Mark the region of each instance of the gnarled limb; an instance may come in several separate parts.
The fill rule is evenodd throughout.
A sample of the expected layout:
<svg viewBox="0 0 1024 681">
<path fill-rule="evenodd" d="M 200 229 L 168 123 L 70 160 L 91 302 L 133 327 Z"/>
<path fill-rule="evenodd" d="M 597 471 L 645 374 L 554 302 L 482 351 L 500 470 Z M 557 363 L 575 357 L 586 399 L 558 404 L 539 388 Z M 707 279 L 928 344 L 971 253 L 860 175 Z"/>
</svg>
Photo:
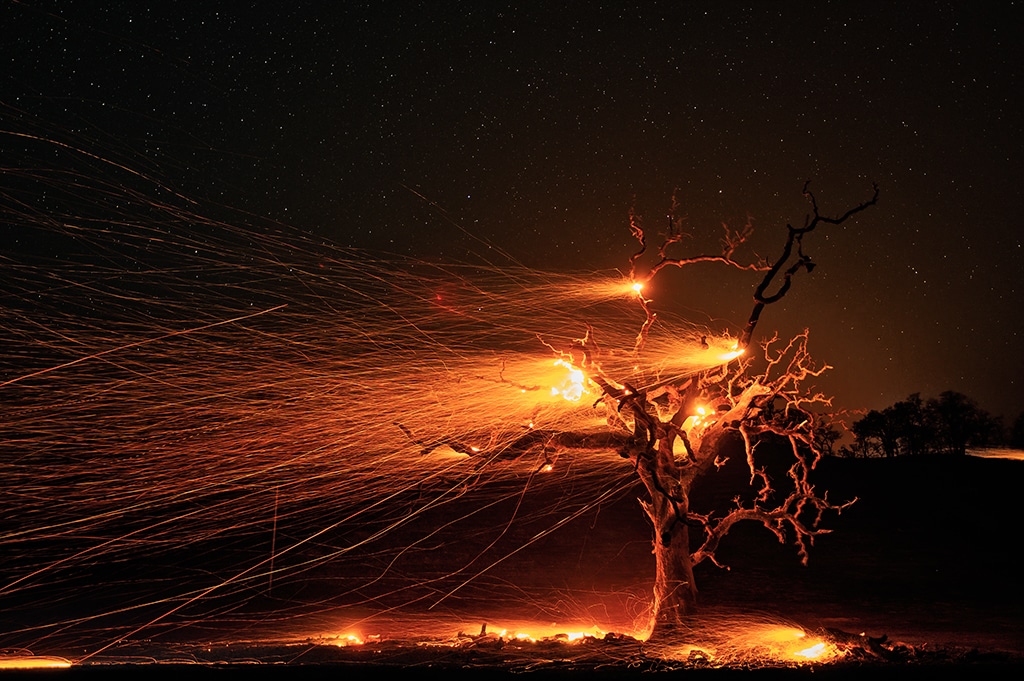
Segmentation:
<svg viewBox="0 0 1024 681">
<path fill-rule="evenodd" d="M 804 184 L 803 192 L 812 206 L 812 214 L 805 216 L 804 226 L 799 229 L 787 223 L 787 237 L 781 254 L 769 267 L 754 293 L 754 305 L 746 325 L 739 338 L 739 348 L 746 348 L 749 344 L 764 307 L 782 299 L 790 289 L 793 276 L 801 269 L 811 272 L 815 266 L 810 257 L 803 252 L 803 237 L 816 229 L 822 223 L 834 225 L 841 224 L 854 215 L 876 204 L 879 196 L 879 186 L 875 184 L 872 198 L 850 209 L 840 216 L 834 218 L 821 215 L 815 198 L 809 187 L 809 181 Z M 774 293 L 768 293 L 768 289 L 774 284 L 781 272 L 782 280 Z"/>
</svg>

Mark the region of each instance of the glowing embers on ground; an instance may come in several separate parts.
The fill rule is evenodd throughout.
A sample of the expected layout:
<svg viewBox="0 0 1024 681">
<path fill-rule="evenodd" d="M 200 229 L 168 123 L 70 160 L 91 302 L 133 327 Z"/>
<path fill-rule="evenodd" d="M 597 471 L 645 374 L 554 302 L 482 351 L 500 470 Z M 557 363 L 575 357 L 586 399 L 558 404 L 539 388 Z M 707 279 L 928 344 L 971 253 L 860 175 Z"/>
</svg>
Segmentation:
<svg viewBox="0 0 1024 681">
<path fill-rule="evenodd" d="M 0 654 L 0 670 L 54 669 L 72 667 L 72 662 L 65 658 L 54 656 L 37 656 L 25 651 L 17 651 L 11 654 Z"/>
<path fill-rule="evenodd" d="M 485 623 L 477 635 L 460 631 L 451 645 L 476 644 L 486 642 L 517 642 L 521 643 L 558 642 L 570 644 L 581 642 L 587 639 L 604 639 L 609 634 L 596 625 L 590 626 L 575 624 L 567 627 L 556 624 L 546 625 L 519 622 L 507 628 L 488 627 Z"/>
<path fill-rule="evenodd" d="M 686 637 L 692 641 L 674 648 L 665 646 L 665 656 L 696 663 L 714 666 L 821 663 L 836 661 L 845 655 L 845 651 L 829 639 L 812 634 L 792 624 L 777 621 L 740 618 L 734 620 L 715 618 Z"/>
<path fill-rule="evenodd" d="M 380 635 L 372 635 L 365 638 L 361 634 L 350 633 L 348 634 L 343 634 L 335 638 L 329 639 L 330 643 L 338 647 L 343 647 L 362 646 L 369 642 L 380 641 Z"/>
<path fill-rule="evenodd" d="M 622 656 L 622 662 L 645 660 L 676 661 L 686 666 L 711 667 L 753 667 L 787 665 L 826 664 L 842 660 L 849 650 L 828 638 L 812 634 L 792 624 L 780 621 L 730 617 L 713 619 L 713 626 L 698 627 L 682 635 L 680 644 L 644 642 L 644 634 L 637 632 L 607 632 L 597 625 L 571 624 L 546 624 L 518 621 L 495 625 L 484 624 L 477 630 L 467 625 L 452 636 L 422 635 L 408 641 L 420 647 L 433 648 L 467 648 L 513 650 L 528 657 L 532 651 L 550 653 L 553 646 L 565 645 L 565 656 L 573 656 L 571 649 L 582 645 L 599 646 L 605 661 L 611 657 Z M 328 638 L 324 641 L 340 647 L 363 646 L 363 637 L 357 633 Z M 366 645 L 380 645 L 387 640 L 377 635 L 366 637 Z"/>
</svg>

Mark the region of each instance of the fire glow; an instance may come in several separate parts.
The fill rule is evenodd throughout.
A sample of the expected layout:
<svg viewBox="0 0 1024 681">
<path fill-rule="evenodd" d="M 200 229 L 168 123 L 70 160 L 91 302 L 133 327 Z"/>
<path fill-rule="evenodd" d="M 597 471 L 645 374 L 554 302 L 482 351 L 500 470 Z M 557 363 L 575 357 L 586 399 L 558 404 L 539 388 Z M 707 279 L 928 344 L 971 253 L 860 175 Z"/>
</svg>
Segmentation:
<svg viewBox="0 0 1024 681">
<path fill-rule="evenodd" d="M 56 669 L 62 669 L 72 667 L 72 662 L 62 657 L 46 656 L 22 655 L 0 655 L 0 670 Z"/>
<path fill-rule="evenodd" d="M 103 175 L 111 167 L 93 155 L 98 180 L 85 173 L 38 188 L 39 197 L 58 189 L 103 219 L 66 215 L 42 221 L 35 207 L 10 210 L 11 228 L 58 230 L 72 253 L 103 253 L 98 263 L 33 256 L 10 264 L 0 286 L 7 308 L 0 348 L 3 456 L 0 475 L 11 493 L 0 496 L 0 613 L 26 626 L 0 634 L 0 648 L 20 649 L 39 641 L 88 651 L 85 659 L 164 627 L 280 621 L 310 613 L 378 608 L 390 612 L 503 591 L 511 602 L 536 610 L 575 609 L 554 598 L 523 604 L 521 588 L 488 572 L 530 545 L 635 490 L 635 474 L 601 435 L 637 417 L 620 407 L 645 403 L 646 395 L 734 361 L 742 354 L 734 334 L 687 320 L 667 309 L 652 314 L 641 283 L 616 273 L 559 274 L 512 265 L 445 265 L 338 248 L 274 226 L 265 233 L 201 217 L 189 201 L 151 200 L 135 184 Z M 714 422 L 714 407 L 704 404 L 688 428 Z M 787 655 L 821 655 L 816 642 L 803 641 Z M 592 636 L 585 627 L 559 636 L 575 642 Z M 597 385 L 602 372 L 617 391 L 614 400 Z M 338 647 L 363 645 L 361 636 L 345 634 Z M 514 640 L 542 640 L 541 632 L 520 630 Z M 450 563 L 453 547 L 470 547 Z"/>
<path fill-rule="evenodd" d="M 179 567 L 118 589 L 119 601 L 69 623 L 59 617 L 39 625 L 82 647 L 94 640 L 94 650 L 178 611 L 177 602 L 230 604 L 255 589 L 286 590 L 336 572 L 358 574 L 369 585 L 411 556 L 439 529 L 428 525 L 412 535 L 407 528 L 450 508 L 444 528 L 468 527 L 483 516 L 477 510 L 544 490 L 539 477 L 558 485 L 558 471 L 573 468 L 573 494 L 550 493 L 534 518 L 571 518 L 625 492 L 634 482 L 615 457 L 559 452 L 555 432 L 595 432 L 615 416 L 574 358 L 557 355 L 590 327 L 601 348 L 601 366 L 638 388 L 714 366 L 735 340 L 665 313 L 651 332 L 644 356 L 634 356 L 636 293 L 613 276 L 552 274 L 527 270 L 378 261 L 358 253 L 311 246 L 300 238 L 274 242 L 279 261 L 258 261 L 245 246 L 254 235 L 228 225 L 210 225 L 198 256 L 192 239 L 166 230 L 157 242 L 111 227 L 107 235 L 129 262 L 151 259 L 154 243 L 168 250 L 165 269 L 149 268 L 135 281 L 72 265 L 16 269 L 3 281 L 13 300 L 33 301 L 18 313 L 27 325 L 17 340 L 48 330 L 49 337 L 1 349 L 12 372 L 5 376 L 3 433 L 10 455 L 0 461 L 0 474 L 17 493 L 0 497 L 0 516 L 23 519 L 0 536 L 6 559 L 0 569 L 0 596 L 12 617 L 35 617 L 16 604 L 40 599 L 72 605 L 83 595 L 111 588 L 102 565 L 147 561 Z M 446 575 L 442 596 L 475 575 L 474 555 Z M 412 578 L 396 590 L 416 604 L 420 585 Z M 480 531 L 499 538 L 510 520 L 500 517 Z M 124 617 L 123 627 L 89 629 L 89 621 Z M 167 217 L 186 236 L 193 214 Z M 2 638 L 9 648 L 32 643 L 28 635 Z M 219 567 L 205 574 L 194 555 L 205 556 Z M 558 529 L 553 521 L 533 531 L 538 539 Z M 520 547 L 505 547 L 491 562 L 514 556 Z M 336 538 L 353 527 L 361 535 L 356 542 Z M 55 275 L 73 285 L 57 290 L 48 284 Z M 523 473 L 545 472 L 522 490 Z M 72 552 L 55 553 L 55 532 Z M 136 612 L 153 613 L 140 624 L 125 614 Z M 102 300 L 114 300 L 98 319 L 94 312 Z M 61 498 L 60 518 L 53 516 L 52 498 Z M 197 318 L 193 300 L 205 301 Z"/>
<path fill-rule="evenodd" d="M 567 369 L 568 375 L 559 385 L 551 388 L 551 393 L 554 397 L 559 395 L 567 401 L 572 402 L 579 402 L 584 395 L 590 395 L 591 393 L 586 386 L 587 380 L 583 371 L 562 359 L 559 359 L 554 361 L 554 365 Z"/>
<path fill-rule="evenodd" d="M 832 642 L 810 634 L 798 627 L 778 622 L 749 620 L 738 618 L 734 620 L 714 619 L 714 627 L 692 632 L 693 642 L 677 649 L 674 655 L 678 658 L 691 660 L 699 659 L 716 666 L 771 664 L 818 664 L 832 662 L 844 656 L 844 652 Z"/>
</svg>

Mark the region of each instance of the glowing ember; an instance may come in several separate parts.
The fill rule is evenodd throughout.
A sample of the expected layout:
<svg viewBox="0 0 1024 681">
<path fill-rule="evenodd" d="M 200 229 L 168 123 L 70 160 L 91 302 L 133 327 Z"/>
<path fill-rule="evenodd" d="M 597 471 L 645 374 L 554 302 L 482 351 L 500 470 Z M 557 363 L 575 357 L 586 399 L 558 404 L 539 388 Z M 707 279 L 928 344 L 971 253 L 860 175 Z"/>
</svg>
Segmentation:
<svg viewBox="0 0 1024 681">
<path fill-rule="evenodd" d="M 722 362 L 728 362 L 744 354 L 744 349 L 739 349 L 734 347 L 734 349 L 730 351 L 720 354 L 717 358 Z"/>
<path fill-rule="evenodd" d="M 64 658 L 51 656 L 36 656 L 28 655 L 26 656 L 6 656 L 0 657 L 0 670 L 19 669 L 69 668 L 73 665 L 70 661 Z"/>
<path fill-rule="evenodd" d="M 801 629 L 790 625 L 756 620 L 725 620 L 713 619 L 709 627 L 694 631 L 692 635 L 694 642 L 675 649 L 674 656 L 679 659 L 698 660 L 716 665 L 798 664 L 828 662 L 844 655 L 836 645 L 820 638 L 809 635 Z"/>
<path fill-rule="evenodd" d="M 825 654 L 827 649 L 827 644 L 823 641 L 821 641 L 808 648 L 794 652 L 793 655 L 797 657 L 805 658 L 810 660 L 822 658 Z"/>
<path fill-rule="evenodd" d="M 339 647 L 358 646 L 364 645 L 365 641 L 360 636 L 353 634 L 348 634 L 340 637 L 334 641 L 334 645 Z"/>
<path fill-rule="evenodd" d="M 559 641 L 567 643 L 579 643 L 589 638 L 595 639 L 604 637 L 606 633 L 596 626 L 587 629 L 572 631 L 559 630 L 557 625 L 548 626 L 532 625 L 529 632 L 504 629 L 497 635 L 501 639 L 527 642 L 548 641 Z"/>
<path fill-rule="evenodd" d="M 836 647 L 819 638 L 808 636 L 806 632 L 800 629 L 786 626 L 768 626 L 751 631 L 751 641 L 754 645 L 755 650 L 760 649 L 770 657 L 779 661 L 823 661 L 837 657 L 840 653 Z"/>
<path fill-rule="evenodd" d="M 566 400 L 572 402 L 579 402 L 584 395 L 589 395 L 590 393 L 586 386 L 586 377 L 583 371 L 562 359 L 554 360 L 554 365 L 568 369 L 568 375 L 558 386 L 550 388 L 552 396 L 556 396 L 560 395 Z"/>
<path fill-rule="evenodd" d="M 688 432 L 700 426 L 710 426 L 713 422 L 713 411 L 704 406 L 697 406 L 693 414 L 686 419 L 683 424 L 683 429 Z"/>
</svg>

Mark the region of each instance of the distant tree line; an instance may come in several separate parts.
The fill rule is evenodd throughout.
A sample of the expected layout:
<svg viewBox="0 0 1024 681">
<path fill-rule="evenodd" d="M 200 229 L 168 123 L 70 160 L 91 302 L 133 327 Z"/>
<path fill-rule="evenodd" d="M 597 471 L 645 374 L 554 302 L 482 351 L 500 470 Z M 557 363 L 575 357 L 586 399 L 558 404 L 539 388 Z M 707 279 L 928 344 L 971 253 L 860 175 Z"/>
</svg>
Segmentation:
<svg viewBox="0 0 1024 681">
<path fill-rule="evenodd" d="M 954 391 L 946 391 L 937 397 L 926 400 L 916 393 L 880 411 L 872 410 L 851 426 L 855 440 L 853 445 L 840 447 L 840 455 L 861 457 L 892 457 L 902 455 L 941 454 L 965 455 L 968 448 L 1001 445 L 1024 448 L 1024 414 L 1018 417 L 1007 434 L 1004 430 L 1002 420 L 981 409 L 973 399 Z"/>
</svg>

